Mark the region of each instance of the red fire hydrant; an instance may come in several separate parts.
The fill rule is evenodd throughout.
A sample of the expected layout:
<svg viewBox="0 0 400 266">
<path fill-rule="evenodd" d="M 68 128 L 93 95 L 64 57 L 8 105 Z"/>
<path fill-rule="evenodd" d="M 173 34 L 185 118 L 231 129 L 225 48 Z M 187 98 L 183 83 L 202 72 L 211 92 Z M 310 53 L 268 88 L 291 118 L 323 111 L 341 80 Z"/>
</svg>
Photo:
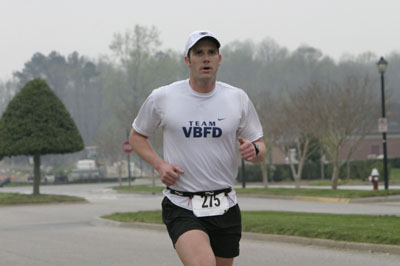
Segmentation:
<svg viewBox="0 0 400 266">
<path fill-rule="evenodd" d="M 369 177 L 369 181 L 372 182 L 373 188 L 374 190 L 378 190 L 379 184 L 379 173 L 377 169 L 375 167 L 372 171 L 370 176 Z"/>
</svg>

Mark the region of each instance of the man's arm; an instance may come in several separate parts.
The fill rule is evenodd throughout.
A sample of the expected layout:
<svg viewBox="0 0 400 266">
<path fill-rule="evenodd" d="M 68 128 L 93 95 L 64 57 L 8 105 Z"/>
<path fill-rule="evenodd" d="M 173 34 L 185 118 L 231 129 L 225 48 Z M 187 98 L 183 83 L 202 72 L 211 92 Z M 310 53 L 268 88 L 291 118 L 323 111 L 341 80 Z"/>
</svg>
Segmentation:
<svg viewBox="0 0 400 266">
<path fill-rule="evenodd" d="M 178 166 L 170 164 L 163 160 L 154 150 L 150 144 L 147 137 L 138 133 L 133 128 L 130 133 L 129 143 L 135 152 L 144 160 L 148 163 L 159 173 L 162 183 L 168 186 L 174 185 L 179 177 L 179 174 L 183 174 L 183 170 Z"/>
<path fill-rule="evenodd" d="M 265 156 L 266 150 L 265 144 L 261 138 L 257 140 L 252 143 L 248 140 L 244 139 L 241 137 L 239 137 L 238 140 L 240 144 L 239 150 L 242 157 L 245 161 L 247 161 L 255 163 L 263 161 Z M 253 143 L 257 145 L 258 145 L 259 153 L 257 154 L 254 146 Z"/>
</svg>

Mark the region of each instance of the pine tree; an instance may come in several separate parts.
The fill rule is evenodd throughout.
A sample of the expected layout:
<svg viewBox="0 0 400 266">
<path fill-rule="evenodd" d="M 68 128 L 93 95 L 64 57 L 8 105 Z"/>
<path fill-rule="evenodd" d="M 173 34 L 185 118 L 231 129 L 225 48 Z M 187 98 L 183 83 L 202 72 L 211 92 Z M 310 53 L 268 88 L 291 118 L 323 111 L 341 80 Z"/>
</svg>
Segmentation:
<svg viewBox="0 0 400 266">
<path fill-rule="evenodd" d="M 8 105 L 0 120 L 0 156 L 9 156 L 24 155 L 33 156 L 34 160 L 34 176 L 33 195 L 39 194 L 40 176 L 40 156 L 47 154 L 61 154 L 80 151 L 84 148 L 83 140 L 71 116 L 61 101 L 50 88 L 44 80 L 37 78 L 28 82 L 24 86 Z"/>
</svg>

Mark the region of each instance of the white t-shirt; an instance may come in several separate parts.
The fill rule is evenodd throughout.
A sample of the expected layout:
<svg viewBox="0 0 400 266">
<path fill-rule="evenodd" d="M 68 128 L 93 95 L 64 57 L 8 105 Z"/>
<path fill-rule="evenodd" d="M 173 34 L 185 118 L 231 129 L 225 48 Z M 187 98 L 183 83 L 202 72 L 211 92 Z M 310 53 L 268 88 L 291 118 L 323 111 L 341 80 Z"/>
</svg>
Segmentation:
<svg viewBox="0 0 400 266">
<path fill-rule="evenodd" d="M 171 188 L 180 191 L 192 192 L 218 190 L 233 187 L 238 170 L 238 135 L 252 142 L 263 137 L 262 127 L 253 104 L 243 90 L 218 81 L 214 90 L 209 93 L 199 93 L 193 90 L 189 84 L 189 80 L 182 80 L 154 90 L 145 101 L 133 123 L 133 128 L 139 133 L 145 136 L 151 136 L 159 126 L 163 131 L 163 149 L 165 161 L 178 166 L 184 170 L 184 174 L 180 174 L 179 179 Z M 163 192 L 174 204 L 191 210 L 191 203 L 188 197 L 183 197 L 171 194 L 168 189 Z M 229 194 L 231 207 L 237 203 L 236 194 L 234 190 Z"/>
</svg>

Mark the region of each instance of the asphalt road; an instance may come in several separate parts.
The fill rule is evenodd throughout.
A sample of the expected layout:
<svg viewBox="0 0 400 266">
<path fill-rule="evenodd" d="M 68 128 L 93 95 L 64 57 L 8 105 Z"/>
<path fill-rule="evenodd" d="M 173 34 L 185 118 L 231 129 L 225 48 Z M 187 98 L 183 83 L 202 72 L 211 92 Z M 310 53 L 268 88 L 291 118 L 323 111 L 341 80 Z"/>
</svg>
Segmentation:
<svg viewBox="0 0 400 266">
<path fill-rule="evenodd" d="M 118 194 L 109 188 L 110 184 L 92 184 L 85 185 L 41 186 L 41 193 L 78 195 L 86 198 L 91 202 L 84 204 L 57 204 L 29 206 L 14 206 L 0 207 L 0 266 L 19 266 L 54 265 L 58 266 L 83 265 L 87 266 L 98 265 L 181 265 L 165 230 L 152 230 L 137 228 L 112 227 L 93 223 L 97 217 L 109 213 L 155 209 L 160 209 L 161 195 Z M 317 246 L 244 239 L 241 243 L 241 255 L 236 260 L 235 265 L 313 265 L 374 266 L 378 265 L 389 266 L 399 265 L 400 256 L 364 251 L 336 249 Z M 239 198 L 242 210 L 279 210 L 342 213 L 356 213 L 400 215 L 400 206 L 398 202 L 366 204 L 349 204 L 295 201 L 271 199 Z M 0 192 L 10 192 L 31 193 L 32 187 L 0 188 Z"/>
</svg>

